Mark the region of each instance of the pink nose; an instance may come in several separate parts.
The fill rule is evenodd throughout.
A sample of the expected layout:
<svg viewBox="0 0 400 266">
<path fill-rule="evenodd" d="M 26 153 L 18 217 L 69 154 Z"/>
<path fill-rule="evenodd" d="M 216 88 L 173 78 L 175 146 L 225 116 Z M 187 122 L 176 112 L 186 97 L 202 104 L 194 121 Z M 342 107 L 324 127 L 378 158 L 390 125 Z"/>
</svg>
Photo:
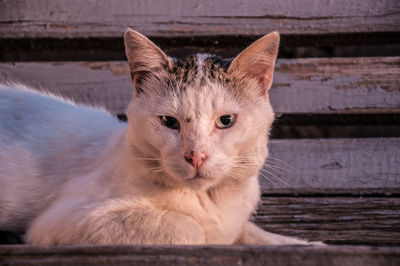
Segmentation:
<svg viewBox="0 0 400 266">
<path fill-rule="evenodd" d="M 203 163 L 207 157 L 207 154 L 204 152 L 197 152 L 191 151 L 190 153 L 185 155 L 185 160 L 190 163 L 190 164 L 196 168 L 199 168 Z"/>
</svg>

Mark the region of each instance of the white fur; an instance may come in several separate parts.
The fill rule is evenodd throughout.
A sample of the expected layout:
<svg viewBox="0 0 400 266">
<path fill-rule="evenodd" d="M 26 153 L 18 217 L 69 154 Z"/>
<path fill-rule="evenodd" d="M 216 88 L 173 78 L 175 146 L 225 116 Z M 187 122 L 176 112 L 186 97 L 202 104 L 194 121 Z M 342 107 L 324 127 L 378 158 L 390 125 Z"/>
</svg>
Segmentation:
<svg viewBox="0 0 400 266">
<path fill-rule="evenodd" d="M 37 244 L 85 243 L 131 243 L 164 244 L 168 243 L 185 244 L 230 244 L 248 239 L 248 234 L 241 232 L 256 204 L 259 196 L 257 177 L 253 176 L 248 181 L 238 186 L 224 186 L 217 190 L 212 198 L 203 190 L 196 190 L 188 186 L 179 186 L 168 189 L 160 187 L 149 181 L 146 161 L 135 159 L 135 155 L 143 156 L 141 150 L 147 147 L 133 147 L 141 143 L 131 138 L 161 138 L 146 130 L 147 125 L 135 127 L 135 123 L 141 121 L 140 114 L 131 127 L 122 124 L 105 112 L 77 105 L 72 105 L 50 97 L 30 92 L 2 86 L 0 90 L 0 144 L 2 148 L 0 154 L 0 202 L 1 206 L 0 225 L 2 229 L 24 229 L 28 227 L 27 242 Z M 166 140 L 159 139 L 152 145 L 159 145 Z M 136 108 L 134 101 L 129 109 Z M 196 95 L 199 99 L 206 96 Z M 216 142 L 222 142 L 217 136 Z"/>
<path fill-rule="evenodd" d="M 223 244 L 243 243 L 256 244 L 303 244 L 307 242 L 265 232 L 247 220 L 255 209 L 260 194 L 257 173 L 267 155 L 267 135 L 273 120 L 272 107 L 263 95 L 244 102 L 232 97 L 222 85 L 208 80 L 203 83 L 196 83 L 184 90 L 173 92 L 162 96 L 149 93 L 134 96 L 127 111 L 129 123 L 123 124 L 103 110 L 78 105 L 19 86 L 0 85 L 0 230 L 27 230 L 26 241 L 33 244 Z M 157 56 L 150 58 L 151 65 L 167 58 L 141 35 L 134 34 L 132 47 L 142 47 L 141 42 L 145 42 L 144 51 Z M 202 150 L 208 155 L 198 172 L 184 159 L 189 150 Z M 218 117 L 227 114 L 237 114 L 237 122 L 229 129 L 216 129 L 215 122 Z M 179 131 L 163 126 L 159 117 L 164 115 L 176 117 L 182 126 Z M 136 67 L 135 62 L 130 62 L 131 67 Z"/>
<path fill-rule="evenodd" d="M 57 197 L 63 184 L 72 178 L 78 178 L 90 171 L 99 164 L 99 155 L 104 153 L 104 148 L 114 134 L 123 130 L 123 125 L 110 115 L 102 110 L 75 105 L 70 102 L 65 102 L 58 98 L 40 94 L 19 84 L 17 88 L 0 84 L 0 191 L 0 227 L 7 229 L 23 229 L 27 227 L 29 222 L 52 201 Z"/>
</svg>

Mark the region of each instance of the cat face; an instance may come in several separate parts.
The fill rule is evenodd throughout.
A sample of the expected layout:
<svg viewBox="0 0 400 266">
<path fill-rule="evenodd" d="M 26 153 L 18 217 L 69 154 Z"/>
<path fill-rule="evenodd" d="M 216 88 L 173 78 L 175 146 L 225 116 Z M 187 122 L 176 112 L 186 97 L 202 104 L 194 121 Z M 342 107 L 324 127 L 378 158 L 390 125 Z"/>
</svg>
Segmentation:
<svg viewBox="0 0 400 266">
<path fill-rule="evenodd" d="M 132 80 L 136 90 L 128 109 L 130 129 L 135 138 L 134 144 L 142 153 L 144 158 L 149 158 L 149 169 L 153 170 L 158 182 L 172 186 L 186 186 L 202 190 L 226 182 L 240 182 L 255 175 L 265 159 L 267 152 L 266 144 L 269 128 L 273 120 L 273 112 L 268 100 L 267 92 L 272 80 L 272 72 L 276 56 L 279 38 L 277 34 L 266 35 L 261 45 L 256 42 L 237 57 L 227 69 L 213 58 L 205 58 L 201 55 L 189 58 L 181 63 L 172 63 L 162 51 L 142 35 L 129 29 L 125 36 L 126 51 L 130 67 Z"/>
</svg>

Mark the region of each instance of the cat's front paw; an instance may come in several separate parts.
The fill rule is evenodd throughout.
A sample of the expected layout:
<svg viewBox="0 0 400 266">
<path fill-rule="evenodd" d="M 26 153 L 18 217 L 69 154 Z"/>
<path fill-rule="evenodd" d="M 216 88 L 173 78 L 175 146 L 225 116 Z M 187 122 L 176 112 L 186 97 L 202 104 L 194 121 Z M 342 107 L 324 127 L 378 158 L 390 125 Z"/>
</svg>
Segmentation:
<svg viewBox="0 0 400 266">
<path fill-rule="evenodd" d="M 326 244 L 321 241 L 309 241 L 296 238 L 289 238 L 285 237 L 283 240 L 283 244 L 290 245 L 302 245 L 319 246 L 326 246 Z"/>
<path fill-rule="evenodd" d="M 251 222 L 249 222 L 244 225 L 242 233 L 240 237 L 236 242 L 242 244 L 252 244 L 275 245 L 306 245 L 325 246 L 324 242 L 316 241 L 308 241 L 292 237 L 285 236 L 278 234 L 265 231 Z"/>
<path fill-rule="evenodd" d="M 308 244 L 306 245 L 324 246 L 327 246 L 327 244 L 326 244 L 321 241 L 310 241 L 306 243 Z"/>
<path fill-rule="evenodd" d="M 290 237 L 282 236 L 278 235 L 273 237 L 274 238 L 278 245 L 299 245 L 326 246 L 322 241 L 309 241 L 301 239 Z"/>
</svg>

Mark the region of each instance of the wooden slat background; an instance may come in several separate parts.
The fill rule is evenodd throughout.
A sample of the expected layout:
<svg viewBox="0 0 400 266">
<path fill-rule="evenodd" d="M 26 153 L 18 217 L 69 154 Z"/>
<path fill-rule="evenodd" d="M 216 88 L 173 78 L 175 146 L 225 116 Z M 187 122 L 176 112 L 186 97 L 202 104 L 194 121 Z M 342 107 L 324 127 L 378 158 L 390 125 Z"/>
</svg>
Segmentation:
<svg viewBox="0 0 400 266">
<path fill-rule="evenodd" d="M 282 193 L 286 191 L 298 192 L 310 190 L 315 192 L 319 190 L 323 192 L 349 190 L 360 191 L 364 190 L 389 191 L 399 191 L 400 185 L 400 138 L 373 138 L 371 139 L 324 139 L 274 140 L 270 143 L 270 156 L 261 172 L 265 177 L 260 176 L 264 193 Z"/>
<path fill-rule="evenodd" d="M 373 58 L 335 58 L 293 59 L 280 59 L 277 63 L 274 82 L 271 92 L 271 101 L 276 113 L 297 114 L 305 113 L 332 114 L 353 114 L 370 112 L 377 113 L 400 113 L 400 57 L 375 57 Z M 0 79 L 21 82 L 45 89 L 76 100 L 76 101 L 90 104 L 104 106 L 113 114 L 120 114 L 124 113 L 133 91 L 128 74 L 127 62 L 119 61 L 110 61 L 108 62 L 55 62 L 33 63 L 0 63 Z"/>
<path fill-rule="evenodd" d="M 41 0 L 32 1 L 26 0 L 2 0 L 0 4 L 1 15 L 0 20 L 0 38 L 41 37 L 63 38 L 68 37 L 119 37 L 128 25 L 149 36 L 168 37 L 184 36 L 261 35 L 274 30 L 279 30 L 282 34 L 301 35 L 319 35 L 333 33 L 343 33 L 400 32 L 399 24 L 400 4 L 398 0 L 355 0 L 351 1 L 341 0 L 332 1 L 326 0 L 321 1 L 307 0 L 300 1 L 292 0 L 271 1 L 255 0 L 229 0 L 201 2 L 194 0 L 168 0 L 164 1 L 148 0 L 133 1 L 125 0 L 98 0 L 85 2 L 84 9 L 80 0 L 59 0 L 55 1 Z"/>
<path fill-rule="evenodd" d="M 268 231 L 286 235 L 293 236 L 316 241 L 324 241 L 329 244 L 380 245 L 400 245 L 400 198 L 396 197 L 351 197 L 345 196 L 337 197 L 331 197 L 327 196 L 323 197 L 272 197 L 264 196 L 261 202 L 256 215 L 254 217 L 255 222 Z"/>
<path fill-rule="evenodd" d="M 396 266 L 400 264 L 400 248 L 392 247 L 356 247 L 352 246 L 340 247 L 331 246 L 325 247 L 314 247 L 288 246 L 284 247 L 258 246 L 119 246 L 57 246 L 53 247 L 43 246 L 0 246 L 0 262 L 4 265 L 53 265 L 57 266 L 68 265 L 174 265 L 243 265 L 256 266 L 260 265 L 283 266 L 291 265 L 324 266 L 340 265 L 345 266 L 375 266 L 379 265 L 386 266 Z"/>
<path fill-rule="evenodd" d="M 0 58 L 27 58 L 31 61 L 35 54 L 30 50 L 46 49 L 44 58 L 59 60 L 83 60 L 82 56 L 87 53 L 87 60 L 96 59 L 99 45 L 103 58 L 108 58 L 108 46 L 121 45 L 121 53 L 113 58 L 123 57 L 122 40 L 123 31 L 129 26 L 156 40 L 172 46 L 168 50 L 178 55 L 206 45 L 225 54 L 233 54 L 259 36 L 274 30 L 280 31 L 284 47 L 307 45 L 314 47 L 345 45 L 383 45 L 400 43 L 400 0 L 338 0 L 334 1 L 292 0 L 271 1 L 253 0 L 229 0 L 201 2 L 194 0 L 137 0 L 93 0 L 84 2 L 77 0 L 0 0 L 0 44 L 6 44 Z M 400 134 L 395 138 L 351 139 L 321 139 L 273 140 L 270 145 L 271 156 L 261 172 L 263 196 L 254 221 L 269 231 L 314 240 L 322 240 L 332 244 L 385 245 L 400 245 Z M 400 116 L 400 57 L 393 52 L 390 57 L 278 59 L 274 83 L 271 92 L 271 101 L 278 115 L 304 116 L 308 114 L 321 117 L 338 115 L 342 117 L 365 114 L 367 118 L 372 114 Z M 131 263 L 146 265 L 184 264 L 252 265 L 400 265 L 400 249 L 385 247 L 272 247 L 214 246 L 210 247 L 150 246 L 72 246 L 58 247 L 0 246 L 0 264 L 15 265 L 75 265 L 85 263 L 116 265 Z M 18 81 L 71 98 L 81 103 L 104 106 L 113 114 L 123 114 L 132 93 L 126 62 L 121 61 L 95 62 L 34 62 L 42 59 L 34 59 L 33 63 L 19 62 L 0 63 L 0 80 Z"/>
</svg>

